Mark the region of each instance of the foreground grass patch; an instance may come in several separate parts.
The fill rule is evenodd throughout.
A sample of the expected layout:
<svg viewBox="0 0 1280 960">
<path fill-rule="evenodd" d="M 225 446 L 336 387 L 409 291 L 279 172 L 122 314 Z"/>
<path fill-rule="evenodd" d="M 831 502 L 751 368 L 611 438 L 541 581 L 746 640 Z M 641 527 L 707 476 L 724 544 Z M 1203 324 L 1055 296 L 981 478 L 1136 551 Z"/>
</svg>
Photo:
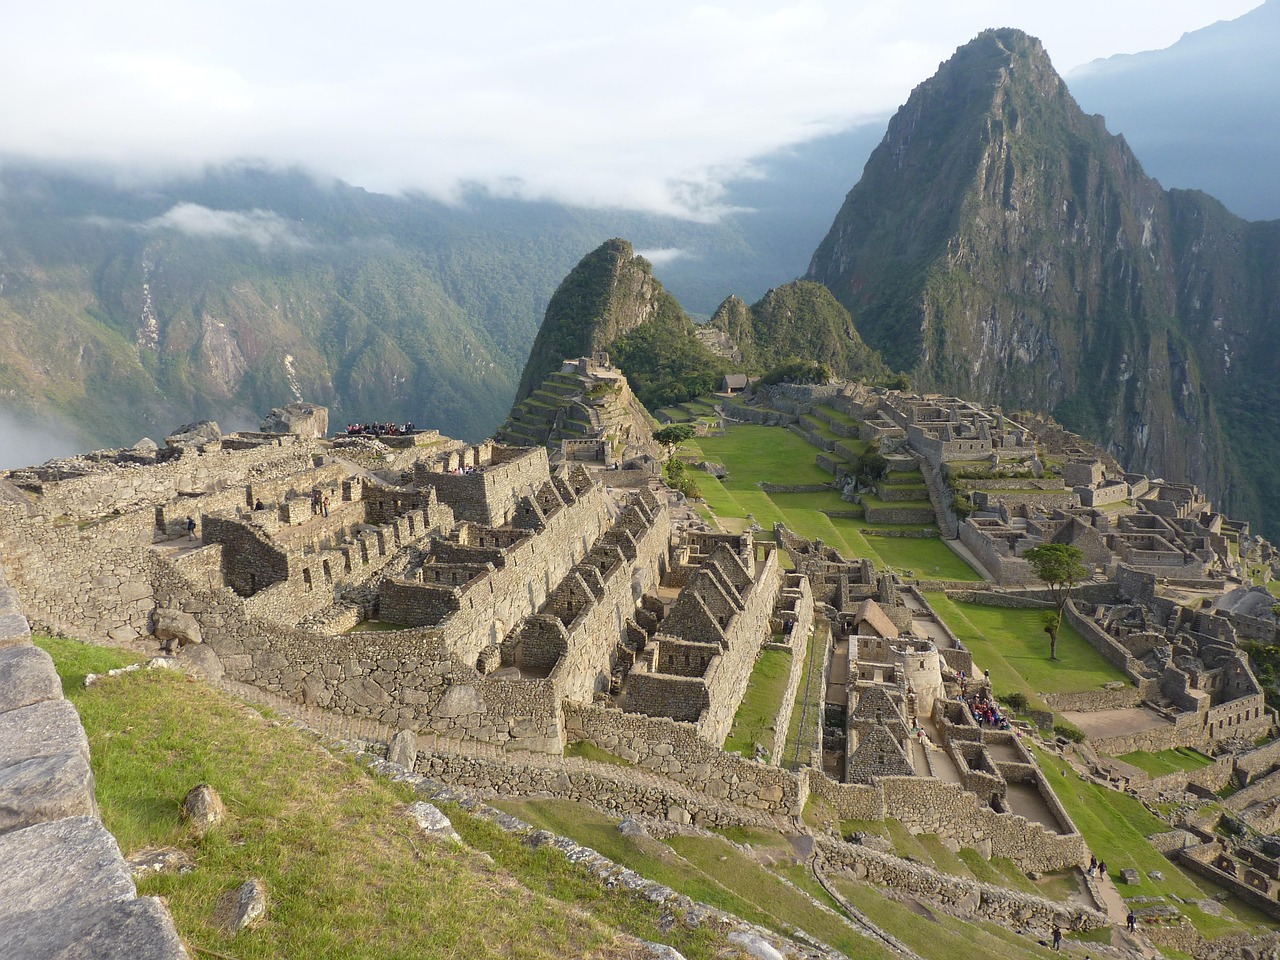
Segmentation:
<svg viewBox="0 0 1280 960">
<path fill-rule="evenodd" d="M 175 846 L 189 851 L 197 865 L 191 872 L 150 878 L 140 883 L 140 893 L 166 897 L 180 934 L 201 954 L 251 958 L 308 957 L 345 958 L 497 957 L 547 958 L 621 954 L 620 930 L 668 942 L 689 956 L 712 957 L 722 944 L 710 944 L 709 934 L 677 928 L 664 937 L 657 906 L 607 891 L 556 853 L 492 863 L 475 850 L 427 840 L 405 815 L 408 788 L 379 780 L 320 748 L 312 739 L 172 670 L 140 671 L 105 680 L 86 690 L 71 682 L 87 669 L 109 667 L 116 653 L 59 641 L 41 642 L 54 656 L 89 735 L 100 813 L 126 854 L 149 846 Z M 271 895 L 267 921 L 232 938 L 221 931 L 212 920 L 218 897 L 252 877 L 263 879 Z M 228 806 L 228 822 L 202 839 L 192 836 L 178 820 L 178 806 L 187 789 L 203 781 L 214 785 Z M 460 832 L 484 832 L 463 814 L 454 822 Z M 591 899 L 591 914 L 576 908 Z"/>
</svg>

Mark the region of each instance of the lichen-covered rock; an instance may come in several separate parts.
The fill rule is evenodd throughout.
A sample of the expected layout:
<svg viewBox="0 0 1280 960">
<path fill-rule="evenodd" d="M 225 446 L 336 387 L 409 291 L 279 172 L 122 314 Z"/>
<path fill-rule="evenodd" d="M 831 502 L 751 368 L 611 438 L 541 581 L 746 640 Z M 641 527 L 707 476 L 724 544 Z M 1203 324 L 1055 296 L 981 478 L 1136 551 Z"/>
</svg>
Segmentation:
<svg viewBox="0 0 1280 960">
<path fill-rule="evenodd" d="M 189 824 L 197 834 L 202 835 L 222 823 L 226 815 L 225 805 L 216 791 L 211 785 L 205 783 L 192 788 L 183 799 L 180 814 L 183 821 Z"/>
<path fill-rule="evenodd" d="M 247 881 L 235 890 L 225 892 L 219 899 L 214 915 L 214 921 L 225 933 L 233 934 L 259 921 L 265 916 L 268 904 L 267 887 L 263 881 L 255 878 Z"/>
<path fill-rule="evenodd" d="M 433 805 L 424 801 L 417 801 L 409 806 L 407 814 L 425 834 L 442 839 L 460 843 L 461 839 L 453 827 L 451 822 L 446 815 Z"/>
</svg>

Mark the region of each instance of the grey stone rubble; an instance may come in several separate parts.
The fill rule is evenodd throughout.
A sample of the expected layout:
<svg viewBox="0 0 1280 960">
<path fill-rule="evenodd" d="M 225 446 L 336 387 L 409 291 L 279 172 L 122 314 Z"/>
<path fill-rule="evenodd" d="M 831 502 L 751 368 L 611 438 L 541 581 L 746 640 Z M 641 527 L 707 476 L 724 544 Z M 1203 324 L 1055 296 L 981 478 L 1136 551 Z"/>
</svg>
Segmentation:
<svg viewBox="0 0 1280 960">
<path fill-rule="evenodd" d="M 98 819 L 87 742 L 76 712 L 62 697 L 61 684 L 50 657 L 31 644 L 30 632 L 14 591 L 0 577 L 0 866 L 0 956 L 8 960 L 43 960 L 50 957 L 91 957 L 106 960 L 176 960 L 187 956 L 164 906 L 156 898 L 138 898 L 130 871 L 116 843 Z"/>
</svg>

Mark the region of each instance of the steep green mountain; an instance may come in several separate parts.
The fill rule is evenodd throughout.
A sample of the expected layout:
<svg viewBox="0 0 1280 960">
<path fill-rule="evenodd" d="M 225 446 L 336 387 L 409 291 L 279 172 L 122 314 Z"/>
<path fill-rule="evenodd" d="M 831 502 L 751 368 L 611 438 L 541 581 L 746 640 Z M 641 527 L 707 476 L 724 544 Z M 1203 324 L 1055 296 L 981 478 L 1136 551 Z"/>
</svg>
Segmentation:
<svg viewBox="0 0 1280 960">
<path fill-rule="evenodd" d="M 900 108 L 812 260 L 807 277 L 825 284 L 846 307 L 869 343 L 922 386 L 1002 404 L 1052 412 L 1070 428 L 1104 444 L 1129 468 L 1200 484 L 1229 511 L 1250 517 L 1274 537 L 1280 527 L 1264 507 L 1280 496 L 1275 470 L 1280 421 L 1274 414 L 1280 399 L 1280 224 L 1243 222 L 1202 192 L 1165 191 L 1147 175 L 1122 138 L 1108 135 L 1102 119 L 1081 113 L 1037 40 L 1014 30 L 989 30 L 962 48 Z"/>
<path fill-rule="evenodd" d="M 517 408 L 564 360 L 605 350 L 626 376 L 637 397 L 651 410 L 712 391 L 727 367 L 725 361 L 711 353 L 696 339 L 694 325 L 672 295 L 654 278 L 650 262 L 635 253 L 629 241 L 613 238 L 585 256 L 554 291 L 523 372 L 516 398 Z"/>
<path fill-rule="evenodd" d="M 862 340 L 848 312 L 824 286 L 813 282 L 800 280 L 770 290 L 750 308 L 735 296 L 727 298 L 712 317 L 711 325 L 724 331 L 742 352 L 745 365 L 756 372 L 766 370 L 790 358 L 802 358 L 827 364 L 841 377 L 873 379 L 887 374 L 888 370 L 878 354 Z"/>
</svg>

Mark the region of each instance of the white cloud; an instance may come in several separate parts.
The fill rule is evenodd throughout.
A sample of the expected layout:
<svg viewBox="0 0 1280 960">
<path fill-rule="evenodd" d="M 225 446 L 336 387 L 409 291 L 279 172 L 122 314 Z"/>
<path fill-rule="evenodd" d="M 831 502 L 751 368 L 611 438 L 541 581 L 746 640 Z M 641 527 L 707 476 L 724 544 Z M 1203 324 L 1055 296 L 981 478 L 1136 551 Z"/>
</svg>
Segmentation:
<svg viewBox="0 0 1280 960">
<path fill-rule="evenodd" d="M 653 266 L 658 267 L 669 264 L 679 259 L 689 257 L 690 253 L 686 249 L 671 247 L 667 248 L 658 248 L 635 251 L 638 255 L 649 261 Z"/>
<path fill-rule="evenodd" d="M 468 180 L 517 194 L 708 216 L 716 212 L 722 183 L 752 156 L 869 118 L 886 116 L 958 46 L 988 26 L 1018 26 L 1041 37 L 1062 72 L 1096 57 L 1168 45 L 1186 30 L 1245 12 L 1258 0 L 1080 0 L 1072 5 L 997 0 L 735 0 L 688 4 L 678 0 L 654 0 L 641 7 L 551 0 L 518 5 L 491 0 L 447 4 L 376 1 L 355 6 L 326 0 L 181 4 L 144 0 L 123 4 L 50 0 L 12 6 L 0 37 L 0 87 L 23 95 L 0 98 L 0 150 L 59 160 L 92 159 L 171 170 L 250 156 L 281 165 L 297 164 L 377 190 L 415 189 L 450 198 Z"/>
<path fill-rule="evenodd" d="M 290 224 L 276 213 L 258 209 L 246 213 L 235 211 L 215 210 L 197 204 L 184 202 L 176 205 L 163 214 L 141 224 L 142 228 L 149 231 L 172 229 L 190 236 L 245 239 L 263 247 L 278 244 L 301 246 L 304 242 L 294 233 Z"/>
</svg>

